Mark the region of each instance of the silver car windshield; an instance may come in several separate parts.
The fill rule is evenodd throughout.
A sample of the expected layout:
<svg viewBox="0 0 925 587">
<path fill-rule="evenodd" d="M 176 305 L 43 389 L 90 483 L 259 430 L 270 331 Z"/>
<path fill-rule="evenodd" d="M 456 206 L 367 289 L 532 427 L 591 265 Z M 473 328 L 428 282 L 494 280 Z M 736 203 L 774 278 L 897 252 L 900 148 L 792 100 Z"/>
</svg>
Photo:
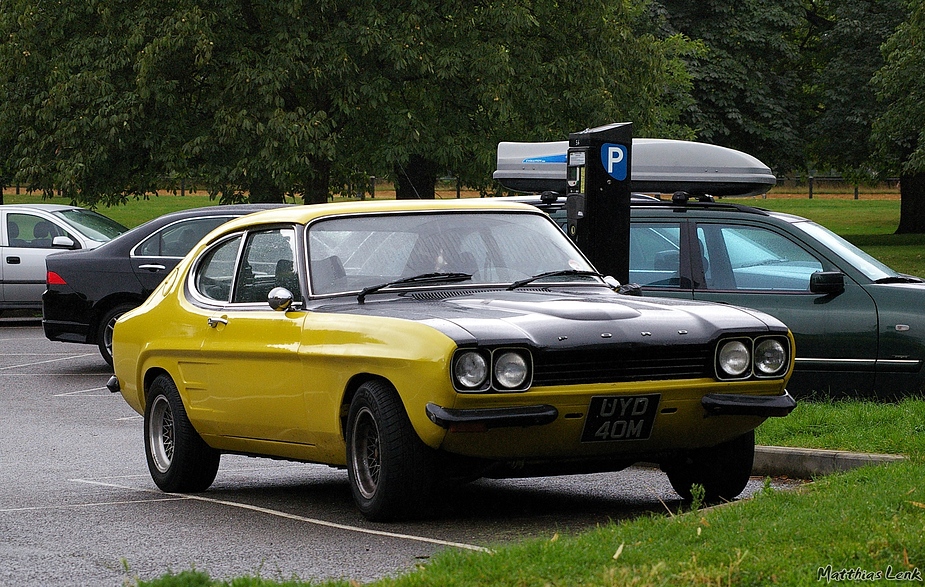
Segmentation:
<svg viewBox="0 0 925 587">
<path fill-rule="evenodd" d="M 793 225 L 820 242 L 844 259 L 871 280 L 876 281 L 898 276 L 897 272 L 841 237 L 818 224 L 811 222 L 798 222 Z"/>
<path fill-rule="evenodd" d="M 452 274 L 454 285 L 504 285 L 550 272 L 594 271 L 574 245 L 547 216 L 535 213 L 487 212 L 440 212 L 349 216 L 317 221 L 308 227 L 308 251 L 310 263 L 310 278 L 313 296 L 353 292 L 407 278 L 437 274 Z M 544 277 L 535 281 L 537 285 L 557 282 L 602 283 L 595 276 L 568 274 Z M 421 287 L 421 282 L 411 282 L 400 287 Z"/>
<path fill-rule="evenodd" d="M 69 209 L 56 212 L 58 216 L 62 217 L 72 226 L 78 230 L 89 239 L 100 242 L 105 242 L 129 230 L 125 226 L 103 215 L 91 210 L 83 209 Z"/>
</svg>

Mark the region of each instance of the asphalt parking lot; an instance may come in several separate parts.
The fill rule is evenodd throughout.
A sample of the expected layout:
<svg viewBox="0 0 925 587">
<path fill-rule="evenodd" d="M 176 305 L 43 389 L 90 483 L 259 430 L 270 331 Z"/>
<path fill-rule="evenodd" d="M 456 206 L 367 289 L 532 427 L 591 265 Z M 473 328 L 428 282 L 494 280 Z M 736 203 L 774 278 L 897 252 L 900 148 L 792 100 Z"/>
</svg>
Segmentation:
<svg viewBox="0 0 925 587">
<path fill-rule="evenodd" d="M 37 320 L 0 318 L 0 474 L 0 585 L 121 585 L 135 578 L 149 579 L 195 567 L 221 579 L 247 574 L 272 578 L 314 580 L 345 578 L 364 582 L 410 570 L 446 548 L 481 550 L 515 540 L 571 532 L 652 512 L 677 511 L 681 504 L 662 473 L 642 467 L 612 474 L 521 480 L 476 482 L 447 495 L 438 512 L 425 521 L 402 524 L 371 524 L 353 508 L 345 472 L 322 466 L 225 455 L 211 490 L 197 495 L 168 495 L 157 490 L 148 473 L 143 452 L 141 417 L 103 387 L 111 372 L 93 346 L 48 342 Z M 744 495 L 760 490 L 764 481 L 754 477 Z M 777 487 L 792 487 L 794 483 L 775 481 Z"/>
</svg>

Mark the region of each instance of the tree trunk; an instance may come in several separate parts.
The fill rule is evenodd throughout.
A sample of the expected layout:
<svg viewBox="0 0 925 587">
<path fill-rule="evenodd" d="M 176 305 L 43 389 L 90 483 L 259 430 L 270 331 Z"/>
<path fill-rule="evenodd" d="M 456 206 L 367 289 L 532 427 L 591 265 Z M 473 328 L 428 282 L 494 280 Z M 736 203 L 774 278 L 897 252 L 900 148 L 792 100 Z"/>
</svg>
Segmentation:
<svg viewBox="0 0 925 587">
<path fill-rule="evenodd" d="M 303 195 L 303 200 L 304 204 L 318 204 L 328 202 L 329 195 L 331 162 L 327 160 L 315 160 L 313 165 L 315 172 L 308 178 Z"/>
<path fill-rule="evenodd" d="M 901 199 L 900 222 L 895 234 L 925 233 L 925 172 L 900 175 L 900 195 Z"/>
<path fill-rule="evenodd" d="M 284 192 L 273 181 L 265 181 L 257 179 L 252 181 L 248 187 L 249 199 L 250 203 L 284 203 Z"/>
<path fill-rule="evenodd" d="M 412 155 L 406 165 L 396 164 L 394 168 L 396 199 L 435 199 L 435 188 L 438 171 L 438 164 L 420 155 Z"/>
</svg>

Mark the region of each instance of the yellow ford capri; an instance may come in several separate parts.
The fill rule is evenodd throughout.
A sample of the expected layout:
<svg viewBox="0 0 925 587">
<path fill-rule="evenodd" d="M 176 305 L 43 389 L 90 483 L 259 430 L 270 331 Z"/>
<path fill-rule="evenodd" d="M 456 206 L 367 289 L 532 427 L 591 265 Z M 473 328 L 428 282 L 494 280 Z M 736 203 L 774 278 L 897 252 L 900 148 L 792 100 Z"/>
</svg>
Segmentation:
<svg viewBox="0 0 925 587">
<path fill-rule="evenodd" d="M 531 206 L 483 199 L 446 202 L 366 202 L 290 207 L 257 213 L 228 222 L 205 237 L 140 307 L 123 315 L 113 333 L 114 376 L 108 385 L 144 416 L 144 443 L 149 469 L 156 485 L 166 492 L 203 492 L 213 483 L 223 452 L 323 463 L 347 469 L 355 504 L 369 520 L 394 520 L 419 514 L 445 483 L 479 478 L 617 471 L 639 461 L 658 462 L 681 497 L 689 497 L 694 483 L 703 486 L 709 499 L 732 499 L 744 489 L 752 467 L 755 428 L 766 418 L 787 415 L 796 404 L 784 388 L 792 370 L 793 340 L 785 324 L 760 312 L 730 306 L 623 295 L 595 269 L 551 219 Z"/>
</svg>

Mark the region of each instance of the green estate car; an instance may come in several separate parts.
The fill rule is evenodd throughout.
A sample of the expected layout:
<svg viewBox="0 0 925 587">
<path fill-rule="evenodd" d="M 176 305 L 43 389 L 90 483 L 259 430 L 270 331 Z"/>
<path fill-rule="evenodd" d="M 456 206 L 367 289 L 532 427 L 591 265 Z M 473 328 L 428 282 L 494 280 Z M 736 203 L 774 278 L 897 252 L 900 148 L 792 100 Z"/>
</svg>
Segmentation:
<svg viewBox="0 0 925 587">
<path fill-rule="evenodd" d="M 822 226 L 804 218 L 743 205 L 699 201 L 682 197 L 669 201 L 636 196 L 632 203 L 629 260 L 631 282 L 640 285 L 643 295 L 720 302 L 760 310 L 776 317 L 789 326 L 796 340 L 796 365 L 788 390 L 796 396 L 850 396 L 889 399 L 921 393 L 925 384 L 925 311 L 925 280 L 896 272 Z M 515 196 L 545 209 L 563 227 L 566 222 L 565 198 L 536 196 Z"/>
</svg>

